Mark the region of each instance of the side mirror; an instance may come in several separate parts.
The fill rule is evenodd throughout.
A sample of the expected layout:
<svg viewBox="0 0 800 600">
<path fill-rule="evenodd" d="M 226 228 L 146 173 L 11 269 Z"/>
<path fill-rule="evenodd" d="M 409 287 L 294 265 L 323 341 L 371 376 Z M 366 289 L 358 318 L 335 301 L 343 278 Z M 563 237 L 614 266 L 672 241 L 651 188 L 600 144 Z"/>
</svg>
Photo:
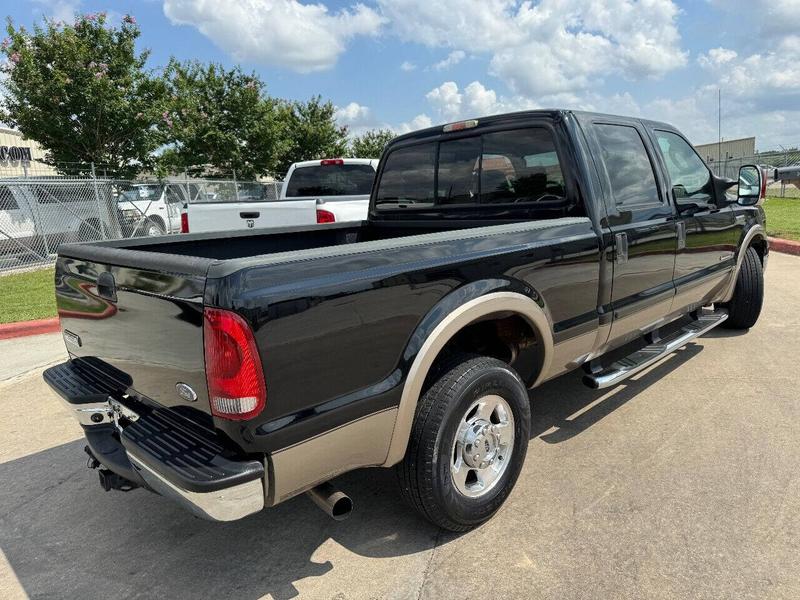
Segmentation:
<svg viewBox="0 0 800 600">
<path fill-rule="evenodd" d="M 760 168 L 754 165 L 745 165 L 740 168 L 738 182 L 737 200 L 740 205 L 749 206 L 757 204 L 761 197 L 762 183 L 762 173 Z"/>
</svg>

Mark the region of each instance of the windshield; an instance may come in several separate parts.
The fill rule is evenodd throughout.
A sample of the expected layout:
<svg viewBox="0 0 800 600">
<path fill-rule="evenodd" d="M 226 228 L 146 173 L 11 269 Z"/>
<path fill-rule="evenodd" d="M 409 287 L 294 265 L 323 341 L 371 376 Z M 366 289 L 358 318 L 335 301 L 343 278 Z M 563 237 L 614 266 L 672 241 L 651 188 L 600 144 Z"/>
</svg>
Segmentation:
<svg viewBox="0 0 800 600">
<path fill-rule="evenodd" d="M 121 202 L 127 201 L 131 202 L 138 201 L 157 201 L 161 194 L 162 186 L 157 184 L 150 185 L 138 185 L 133 187 L 133 188 L 122 191 L 118 199 Z"/>
<path fill-rule="evenodd" d="M 301 167 L 295 169 L 289 180 L 286 193 L 286 197 L 323 196 L 366 195 L 370 194 L 375 172 L 371 165 L 355 164 L 335 164 L 333 165 L 325 165 Z"/>
</svg>

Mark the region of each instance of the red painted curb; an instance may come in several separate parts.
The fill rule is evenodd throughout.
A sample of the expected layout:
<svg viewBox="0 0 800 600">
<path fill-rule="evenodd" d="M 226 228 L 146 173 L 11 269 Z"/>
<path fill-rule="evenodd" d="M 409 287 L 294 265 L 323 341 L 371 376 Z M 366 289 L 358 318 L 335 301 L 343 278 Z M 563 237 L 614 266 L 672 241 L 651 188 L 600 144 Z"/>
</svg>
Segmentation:
<svg viewBox="0 0 800 600">
<path fill-rule="evenodd" d="M 800 255 L 800 242 L 777 238 L 768 238 L 770 250 L 793 255 Z"/>
<path fill-rule="evenodd" d="M 46 319 L 5 324 L 0 324 L 0 340 L 36 335 L 56 332 L 60 331 L 59 318 Z"/>
</svg>

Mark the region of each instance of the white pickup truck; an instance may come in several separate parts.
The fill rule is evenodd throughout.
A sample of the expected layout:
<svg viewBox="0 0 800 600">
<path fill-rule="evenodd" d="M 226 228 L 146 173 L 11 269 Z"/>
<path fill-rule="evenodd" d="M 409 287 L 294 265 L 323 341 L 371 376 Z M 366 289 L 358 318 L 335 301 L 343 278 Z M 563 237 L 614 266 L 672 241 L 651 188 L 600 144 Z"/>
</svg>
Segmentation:
<svg viewBox="0 0 800 600">
<path fill-rule="evenodd" d="M 378 159 L 348 158 L 334 158 L 293 163 L 289 169 L 279 197 L 274 200 L 256 197 L 242 201 L 187 203 L 182 216 L 182 231 L 192 233 L 306 225 L 311 224 L 366 220 L 369 199 Z"/>
</svg>

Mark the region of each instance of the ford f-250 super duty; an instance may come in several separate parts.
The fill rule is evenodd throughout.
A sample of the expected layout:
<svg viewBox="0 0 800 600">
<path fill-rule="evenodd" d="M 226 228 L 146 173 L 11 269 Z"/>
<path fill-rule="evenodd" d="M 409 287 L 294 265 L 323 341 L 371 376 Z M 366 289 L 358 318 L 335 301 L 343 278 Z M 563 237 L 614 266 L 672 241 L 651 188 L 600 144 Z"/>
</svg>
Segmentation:
<svg viewBox="0 0 800 600">
<path fill-rule="evenodd" d="M 530 427 L 529 389 L 575 368 L 585 369 L 585 383 L 597 389 L 615 385 L 719 324 L 748 329 L 760 314 L 768 249 L 760 200 L 762 175 L 756 167 L 743 167 L 738 184 L 714 176 L 679 131 L 664 123 L 569 111 L 531 111 L 454 123 L 401 136 L 390 143 L 380 161 L 366 222 L 68 245 L 60 247 L 55 278 L 58 309 L 70 359 L 43 374 L 83 426 L 90 458 L 106 490 L 142 487 L 156 492 L 211 520 L 235 520 L 306 491 L 333 516 L 342 517 L 351 509 L 350 499 L 327 482 L 341 473 L 366 466 L 396 467 L 403 496 L 424 516 L 443 528 L 463 531 L 488 519 L 509 496 L 526 458 Z"/>
</svg>

